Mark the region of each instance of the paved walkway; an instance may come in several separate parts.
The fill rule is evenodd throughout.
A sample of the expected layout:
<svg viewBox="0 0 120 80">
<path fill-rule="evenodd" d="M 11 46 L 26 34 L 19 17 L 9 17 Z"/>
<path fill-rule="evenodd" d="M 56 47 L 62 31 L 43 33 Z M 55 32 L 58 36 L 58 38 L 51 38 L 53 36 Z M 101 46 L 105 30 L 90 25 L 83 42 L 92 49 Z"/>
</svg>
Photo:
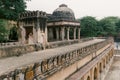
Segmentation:
<svg viewBox="0 0 120 80">
<path fill-rule="evenodd" d="M 116 56 L 111 67 L 107 75 L 104 80 L 120 80 L 120 55 L 117 56 L 116 54 L 117 58 Z"/>
<path fill-rule="evenodd" d="M 72 51 L 80 48 L 86 46 L 96 43 L 103 41 L 105 40 L 103 39 L 93 39 L 95 40 L 86 41 L 88 42 L 79 43 L 75 44 L 62 47 L 61 47 L 50 49 L 45 50 L 41 51 L 34 52 L 27 54 L 21 55 L 23 56 L 16 57 L 12 57 L 4 59 L 0 59 L 0 75 L 6 72 L 8 72 L 14 70 L 14 69 L 22 67 L 33 63 L 38 62 L 44 59 L 51 58 L 49 57 L 56 56 L 62 54 L 64 54 L 68 52 L 71 52 Z"/>
</svg>

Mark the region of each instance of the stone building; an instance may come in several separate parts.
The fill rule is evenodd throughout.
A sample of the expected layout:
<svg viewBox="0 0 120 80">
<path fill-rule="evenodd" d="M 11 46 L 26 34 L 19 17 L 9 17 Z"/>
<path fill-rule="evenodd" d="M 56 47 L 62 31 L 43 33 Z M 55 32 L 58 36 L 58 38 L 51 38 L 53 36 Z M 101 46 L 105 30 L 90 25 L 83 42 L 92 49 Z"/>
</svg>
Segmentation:
<svg viewBox="0 0 120 80">
<path fill-rule="evenodd" d="M 76 39 L 80 39 L 80 23 L 75 20 L 74 12 L 69 8 L 68 9 L 67 5 L 63 4 L 59 6 L 59 9 L 58 7 L 55 11 L 54 9 L 53 15 L 52 13 L 48 18 L 48 22 L 47 24 L 48 34 L 49 32 L 48 36 L 48 40 L 50 41 L 57 40 L 63 40 Z M 71 32 L 73 34 L 70 34 L 70 30 Z M 77 38 L 76 35 L 76 33 L 77 34 Z M 77 33 L 76 32 L 77 29 Z"/>
<path fill-rule="evenodd" d="M 80 39 L 80 23 L 76 21 L 74 14 L 74 12 L 64 4 L 63 4 L 59 6 L 60 7 L 56 9 L 52 14 L 48 14 L 44 12 L 40 11 L 27 11 L 21 14 L 20 15 L 19 21 L 20 33 L 21 34 L 19 40 L 21 43 L 25 44 L 25 43 L 29 44 L 40 43 L 46 43 L 50 41 L 59 41 L 68 40 L 73 39 L 71 40 Z"/>
<path fill-rule="evenodd" d="M 45 12 L 39 11 L 28 11 L 23 13 L 20 15 L 19 22 L 20 31 L 19 29 L 20 32 L 19 41 L 24 44 L 27 43 L 31 44 L 32 43 L 37 43 L 41 42 L 42 44 L 42 41 L 47 41 L 46 35 L 47 33 L 47 29 L 46 22 L 47 24 L 46 20 L 47 22 L 47 17 Z"/>
</svg>

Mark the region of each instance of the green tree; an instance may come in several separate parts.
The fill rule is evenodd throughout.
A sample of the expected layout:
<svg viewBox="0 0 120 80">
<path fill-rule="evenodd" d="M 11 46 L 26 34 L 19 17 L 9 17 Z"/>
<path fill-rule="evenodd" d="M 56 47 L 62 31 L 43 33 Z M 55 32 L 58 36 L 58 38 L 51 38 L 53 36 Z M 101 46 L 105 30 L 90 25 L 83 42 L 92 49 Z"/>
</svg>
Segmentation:
<svg viewBox="0 0 120 80">
<path fill-rule="evenodd" d="M 26 5 L 25 1 L 23 0 L 0 0 L 0 18 L 4 19 L 13 20 L 17 20 L 18 19 L 18 15 L 22 12 L 25 11 Z"/>
<path fill-rule="evenodd" d="M 99 31 L 99 27 L 97 25 L 98 22 L 97 21 L 94 17 L 89 16 L 85 16 L 87 17 L 83 17 L 82 19 L 79 19 L 81 26 L 81 36 L 86 37 L 92 37 L 97 36 L 97 32 Z"/>
<path fill-rule="evenodd" d="M 7 21 L 2 19 L 0 19 L 0 42 L 6 41 L 7 40 L 7 36 L 9 32 L 6 27 L 7 25 Z"/>
<path fill-rule="evenodd" d="M 104 18 L 100 20 L 98 25 L 100 26 L 98 27 L 102 27 L 101 35 L 106 36 L 115 36 L 117 34 L 116 31 L 116 22 L 118 22 L 118 18 L 116 17 L 108 17 Z"/>
<path fill-rule="evenodd" d="M 120 37 L 120 20 L 116 23 L 116 27 L 117 37 Z"/>
<path fill-rule="evenodd" d="M 10 30 L 9 39 L 12 40 L 18 40 L 18 35 L 17 30 L 18 30 L 16 26 L 14 25 Z"/>
</svg>

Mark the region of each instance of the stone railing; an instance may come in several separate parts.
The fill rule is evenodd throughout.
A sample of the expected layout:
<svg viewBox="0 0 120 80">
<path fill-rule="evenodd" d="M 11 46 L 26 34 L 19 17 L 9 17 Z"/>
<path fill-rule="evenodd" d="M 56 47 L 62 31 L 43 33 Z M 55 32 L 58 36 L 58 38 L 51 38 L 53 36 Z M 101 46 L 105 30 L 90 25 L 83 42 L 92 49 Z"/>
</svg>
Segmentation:
<svg viewBox="0 0 120 80">
<path fill-rule="evenodd" d="M 40 44 L 36 44 L 28 45 L 27 44 L 23 45 L 18 42 L 9 42 L 7 43 L 0 43 L 0 58 L 2 58 L 14 56 L 20 56 L 20 55 L 35 51 L 42 50 L 45 48 Z M 62 46 L 69 45 L 77 43 L 79 43 L 79 40 L 72 40 L 70 41 L 61 41 L 49 43 L 49 45 L 45 46 L 46 50 L 48 48 L 53 48 Z M 92 36 L 91 38 L 85 38 L 80 40 L 80 42 L 85 42 L 86 41 L 93 40 Z"/>
<path fill-rule="evenodd" d="M 42 60 L 40 61 L 30 65 L 27 65 L 25 68 L 25 66 L 21 68 L 19 68 L 8 73 L 6 73 L 0 76 L 0 80 L 42 80 L 56 72 L 63 68 L 64 68 L 83 58 L 86 56 L 91 54 L 95 52 L 109 44 L 113 44 L 113 39 L 110 38 L 106 40 L 101 42 L 97 43 L 81 48 L 75 50 L 59 55 L 47 58 L 48 59 Z"/>
<path fill-rule="evenodd" d="M 36 51 L 36 46 L 34 45 L 14 45 L 12 46 L 1 47 L 0 50 L 0 58 L 2 58 L 14 56 L 19 56 L 23 54 L 25 54 L 31 52 Z"/>
<path fill-rule="evenodd" d="M 83 38 L 79 40 L 78 39 L 74 40 L 68 40 L 70 41 L 66 40 L 62 41 L 50 42 L 48 46 L 48 48 L 53 48 L 62 46 L 69 45 L 77 43 L 89 41 L 95 39 L 92 37 L 88 37 L 90 38 Z"/>
</svg>

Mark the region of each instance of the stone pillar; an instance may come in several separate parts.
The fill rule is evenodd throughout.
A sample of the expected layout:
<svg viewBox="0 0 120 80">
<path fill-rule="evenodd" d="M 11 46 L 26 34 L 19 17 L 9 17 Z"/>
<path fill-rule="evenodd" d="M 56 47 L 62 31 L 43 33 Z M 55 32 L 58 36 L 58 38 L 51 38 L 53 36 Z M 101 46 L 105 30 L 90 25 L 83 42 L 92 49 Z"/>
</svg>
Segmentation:
<svg viewBox="0 0 120 80">
<path fill-rule="evenodd" d="M 70 28 L 68 26 L 67 31 L 67 40 L 69 40 L 69 32 Z"/>
<path fill-rule="evenodd" d="M 33 42 L 35 42 L 36 44 L 37 39 L 37 35 L 36 30 L 34 25 L 33 27 Z"/>
<path fill-rule="evenodd" d="M 48 29 L 47 31 L 47 24 L 45 27 L 45 34 L 46 44 L 48 41 L 48 31 L 47 33 Z"/>
<path fill-rule="evenodd" d="M 40 25 L 39 21 L 40 22 L 39 18 L 37 18 L 36 27 L 35 25 L 36 31 L 36 36 L 35 34 L 36 38 L 35 44 L 36 43 L 40 42 L 40 38 L 41 34 L 40 35 L 41 32 Z"/>
<path fill-rule="evenodd" d="M 78 39 L 80 39 L 80 28 L 78 28 Z"/>
<path fill-rule="evenodd" d="M 20 26 L 20 32 L 21 30 L 20 37 L 20 43 L 25 44 L 26 42 L 26 38 L 25 40 L 26 35 L 26 31 L 24 27 L 22 26 Z"/>
<path fill-rule="evenodd" d="M 76 39 L 76 28 L 74 28 L 74 39 Z"/>
<path fill-rule="evenodd" d="M 65 32 L 64 31 L 64 27 L 62 27 L 61 30 L 61 36 L 62 40 L 64 40 Z"/>
<path fill-rule="evenodd" d="M 56 28 L 56 37 L 58 41 L 59 39 L 59 28 Z"/>
<path fill-rule="evenodd" d="M 37 41 L 35 41 L 39 43 L 41 39 L 41 34 L 40 27 L 38 27 L 37 32 Z"/>
</svg>

